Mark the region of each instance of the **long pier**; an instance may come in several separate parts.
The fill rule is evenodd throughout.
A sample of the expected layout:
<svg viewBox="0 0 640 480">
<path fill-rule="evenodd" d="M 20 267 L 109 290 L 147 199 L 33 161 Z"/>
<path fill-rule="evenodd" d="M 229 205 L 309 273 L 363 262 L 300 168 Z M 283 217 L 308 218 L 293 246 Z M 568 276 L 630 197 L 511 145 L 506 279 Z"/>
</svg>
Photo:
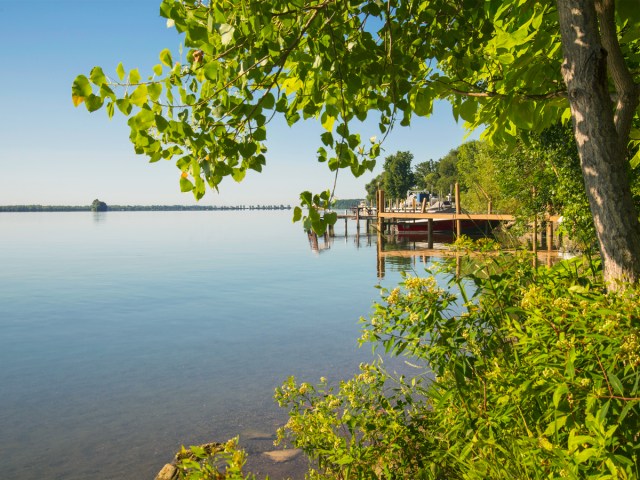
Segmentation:
<svg viewBox="0 0 640 480">
<path fill-rule="evenodd" d="M 515 221 L 516 217 L 510 214 L 493 213 L 489 201 L 487 213 L 472 213 L 462 212 L 460 205 L 459 187 L 456 183 L 455 194 L 454 212 L 439 211 L 432 205 L 427 206 L 425 198 L 419 205 L 415 200 L 409 205 L 385 201 L 384 191 L 378 191 L 376 207 L 361 206 L 355 207 L 352 211 L 337 216 L 345 221 L 345 236 L 347 232 L 347 220 L 355 220 L 357 235 L 360 231 L 360 220 L 364 220 L 366 224 L 366 231 L 369 232 L 373 221 L 378 235 L 378 262 L 384 262 L 384 258 L 390 256 L 460 256 L 459 252 L 455 253 L 449 250 L 441 249 L 434 249 L 434 222 L 450 221 L 453 228 L 449 231 L 457 237 L 461 235 L 461 225 L 462 221 L 483 222 L 508 222 Z M 410 222 L 418 220 L 426 221 L 427 243 L 425 248 L 413 250 L 384 251 L 383 246 L 383 234 L 387 226 L 403 222 Z M 557 215 L 536 215 L 531 221 L 532 233 L 532 251 L 537 256 L 544 254 L 548 261 L 557 255 L 557 250 L 554 246 L 554 230 L 561 217 Z M 538 249 L 538 238 L 542 241 L 541 225 L 544 220 L 546 230 L 546 250 Z M 558 237 L 558 246 L 561 241 Z"/>
</svg>

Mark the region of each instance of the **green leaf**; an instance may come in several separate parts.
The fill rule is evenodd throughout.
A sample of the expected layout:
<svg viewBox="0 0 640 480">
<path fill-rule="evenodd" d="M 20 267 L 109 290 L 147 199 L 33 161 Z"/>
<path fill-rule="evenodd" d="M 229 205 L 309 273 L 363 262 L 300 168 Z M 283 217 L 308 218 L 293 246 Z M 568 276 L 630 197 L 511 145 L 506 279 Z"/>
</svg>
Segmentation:
<svg viewBox="0 0 640 480">
<path fill-rule="evenodd" d="M 90 77 L 91 82 L 100 87 L 101 86 L 106 83 L 107 83 L 107 79 L 103 72 L 103 71 L 100 67 L 96 66 L 91 70 Z"/>
<path fill-rule="evenodd" d="M 221 37 L 221 42 L 223 46 L 227 45 L 232 41 L 234 32 L 235 32 L 235 28 L 231 25 L 223 23 L 218 28 L 218 32 Z"/>
<path fill-rule="evenodd" d="M 556 409 L 557 409 L 564 394 L 568 393 L 568 386 L 565 384 L 560 384 L 556 389 L 554 392 L 553 397 L 553 403 Z"/>
<path fill-rule="evenodd" d="M 265 127 L 260 127 L 253 131 L 253 140 L 258 141 L 262 141 L 266 140 L 267 136 L 267 132 Z"/>
<path fill-rule="evenodd" d="M 147 102 L 148 95 L 147 86 L 143 84 L 137 87 L 134 91 L 129 98 L 129 101 L 136 106 L 140 107 Z"/>
<path fill-rule="evenodd" d="M 583 463 L 593 456 L 597 455 L 598 451 L 596 448 L 588 448 L 581 451 L 575 455 L 575 459 L 576 463 Z"/>
<path fill-rule="evenodd" d="M 109 98 L 113 101 L 117 100 L 116 99 L 116 96 L 112 89 L 106 84 L 103 84 L 100 88 L 100 97 L 104 99 L 108 97 Z"/>
<path fill-rule="evenodd" d="M 353 463 L 354 460 L 353 457 L 349 456 L 350 455 L 345 455 L 337 460 L 336 463 L 338 465 L 345 465 Z"/>
<path fill-rule="evenodd" d="M 549 424 L 544 433 L 545 435 L 549 436 L 554 434 L 563 427 L 566 423 L 568 416 L 564 415 L 566 416 L 562 416 L 558 417 L 553 421 Z"/>
<path fill-rule="evenodd" d="M 422 116 L 427 116 L 431 115 L 433 107 L 433 99 L 431 98 L 427 89 L 419 89 L 416 95 L 415 100 L 413 107 L 413 110 L 417 115 Z"/>
<path fill-rule="evenodd" d="M 129 101 L 129 99 L 125 98 L 121 99 L 116 100 L 116 105 L 121 112 L 122 113 L 127 116 L 131 113 L 132 107 Z"/>
<path fill-rule="evenodd" d="M 514 123 L 518 128 L 527 129 L 531 129 L 533 125 L 534 120 L 535 108 L 534 102 L 530 101 L 523 101 L 521 102 L 513 102 L 511 110 L 511 117 Z"/>
<path fill-rule="evenodd" d="M 116 72 L 121 82 L 125 77 L 125 71 L 122 62 L 120 62 L 116 68 Z"/>
<path fill-rule="evenodd" d="M 169 123 L 165 118 L 160 115 L 155 115 L 154 119 L 155 121 L 156 126 L 159 132 L 163 132 L 168 128 L 169 124 Z"/>
<path fill-rule="evenodd" d="M 607 372 L 607 376 L 612 387 L 615 393 L 620 396 L 624 396 L 624 389 L 622 383 L 616 375 L 612 372 Z"/>
<path fill-rule="evenodd" d="M 639 164 L 640 166 L 640 149 L 633 157 L 630 161 L 630 165 L 632 169 L 635 169 Z"/>
<path fill-rule="evenodd" d="M 332 131 L 334 123 L 336 119 L 336 118 L 330 115 L 329 115 L 326 111 L 322 113 L 321 118 L 321 123 L 324 129 L 330 132 Z"/>
<path fill-rule="evenodd" d="M 244 168 L 235 168 L 233 169 L 232 170 L 232 177 L 236 182 L 240 182 L 245 178 L 246 174 L 246 169 Z"/>
<path fill-rule="evenodd" d="M 349 132 L 348 127 L 345 123 L 340 123 L 336 129 L 336 132 L 343 137 L 346 138 L 349 136 Z"/>
<path fill-rule="evenodd" d="M 162 85 L 158 83 L 152 83 L 147 85 L 147 89 L 149 97 L 154 102 L 158 100 L 162 91 Z"/>
<path fill-rule="evenodd" d="M 163 69 L 161 64 L 156 64 L 153 68 L 153 70 L 154 74 L 158 76 L 162 75 Z"/>
<path fill-rule="evenodd" d="M 307 191 L 305 191 L 300 194 L 300 198 L 303 205 L 306 205 L 311 206 L 312 204 L 312 196 L 311 192 Z"/>
<path fill-rule="evenodd" d="M 468 122 L 474 122 L 476 113 L 478 105 L 477 101 L 471 98 L 468 98 L 461 103 L 459 110 L 459 114 L 462 119 Z"/>
<path fill-rule="evenodd" d="M 203 179 L 199 176 L 195 178 L 196 182 L 195 185 L 195 189 L 193 190 L 194 196 L 197 199 L 195 200 L 199 200 L 205 195 L 206 191 L 206 185 Z"/>
<path fill-rule="evenodd" d="M 85 98 L 85 104 L 88 111 L 91 112 L 95 111 L 101 108 L 103 104 L 103 99 L 99 96 L 95 96 L 97 95 L 90 94 L 89 96 Z"/>
<path fill-rule="evenodd" d="M 140 82 L 141 78 L 138 69 L 134 69 L 129 72 L 129 83 L 132 84 L 137 84 Z"/>
<path fill-rule="evenodd" d="M 302 216 L 302 209 L 298 206 L 297 205 L 294 209 L 293 220 L 294 223 L 301 220 Z"/>
<path fill-rule="evenodd" d="M 205 78 L 213 82 L 217 82 L 218 78 L 218 73 L 219 67 L 217 61 L 212 61 L 205 64 L 203 71 Z"/>
<path fill-rule="evenodd" d="M 336 222 L 338 217 L 336 212 L 325 212 L 324 214 L 324 218 L 325 222 L 329 225 L 334 225 Z"/>
<path fill-rule="evenodd" d="M 275 98 L 271 92 L 267 92 L 263 97 L 261 102 L 261 106 L 266 109 L 273 109 L 275 105 Z"/>
<path fill-rule="evenodd" d="M 515 59 L 514 55 L 510 53 L 506 53 L 498 56 L 497 59 L 500 63 L 507 65 L 513 63 Z"/>
<path fill-rule="evenodd" d="M 146 130 L 154 124 L 155 116 L 150 110 L 146 109 L 141 109 L 136 115 L 130 118 L 128 122 L 131 127 L 140 130 Z"/>
<path fill-rule="evenodd" d="M 332 147 L 334 142 L 333 136 L 331 132 L 323 132 L 321 135 L 321 139 L 322 143 L 326 146 Z"/>
<path fill-rule="evenodd" d="M 169 49 L 165 49 L 160 52 L 159 57 L 161 63 L 171 68 L 173 65 L 173 63 L 170 50 Z"/>
<path fill-rule="evenodd" d="M 184 176 L 181 176 L 180 181 L 180 188 L 181 192 L 187 192 L 192 191 L 194 187 L 191 181 L 189 181 L 187 177 L 186 179 Z"/>
<path fill-rule="evenodd" d="M 80 105 L 88 96 L 92 94 L 92 89 L 86 76 L 82 75 L 78 75 L 74 81 L 72 87 L 72 101 L 75 107 Z"/>
</svg>

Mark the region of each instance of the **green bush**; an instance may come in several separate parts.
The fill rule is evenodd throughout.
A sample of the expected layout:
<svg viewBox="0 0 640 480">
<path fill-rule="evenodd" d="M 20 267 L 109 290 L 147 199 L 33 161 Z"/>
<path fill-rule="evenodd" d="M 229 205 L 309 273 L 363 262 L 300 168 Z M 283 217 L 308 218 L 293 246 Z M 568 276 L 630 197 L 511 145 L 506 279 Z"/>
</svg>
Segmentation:
<svg viewBox="0 0 640 480">
<path fill-rule="evenodd" d="M 279 440 L 303 449 L 316 463 L 309 478 L 403 478 L 456 479 L 639 478 L 640 412 L 639 406 L 640 326 L 639 288 L 631 287 L 617 294 L 606 294 L 598 276 L 578 258 L 550 267 L 533 268 L 531 256 L 519 255 L 473 259 L 477 267 L 463 279 L 452 279 L 452 289 L 440 289 L 430 271 L 426 277 L 406 276 L 397 288 L 385 290 L 371 317 L 363 321 L 362 341 L 396 355 L 404 354 L 415 375 L 397 375 L 387 371 L 381 361 L 361 365 L 360 374 L 333 387 L 323 378 L 318 385 L 298 384 L 292 378 L 276 391 L 276 400 L 291 412 L 287 425 L 279 431 Z"/>
<path fill-rule="evenodd" d="M 246 461 L 247 453 L 238 446 L 238 438 L 236 437 L 223 444 L 213 443 L 197 446 L 192 446 L 187 449 L 183 447 L 176 456 L 175 463 L 177 470 L 177 479 L 182 480 L 254 480 L 255 476 L 251 474 L 243 475 L 243 467 Z"/>
</svg>

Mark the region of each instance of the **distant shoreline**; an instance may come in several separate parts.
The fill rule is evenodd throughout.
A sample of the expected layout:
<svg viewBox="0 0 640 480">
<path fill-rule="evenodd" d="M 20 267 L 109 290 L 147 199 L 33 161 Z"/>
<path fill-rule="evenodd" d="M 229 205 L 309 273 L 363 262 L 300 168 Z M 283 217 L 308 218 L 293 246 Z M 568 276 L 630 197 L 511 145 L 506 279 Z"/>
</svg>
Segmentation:
<svg viewBox="0 0 640 480">
<path fill-rule="evenodd" d="M 91 205 L 76 206 L 62 205 L 37 205 L 0 205 L 0 213 L 7 212 L 73 212 L 96 211 L 222 211 L 263 210 L 290 210 L 294 207 L 290 205 L 279 204 L 267 205 L 237 205 L 231 206 L 209 205 L 105 205 L 107 210 L 97 210 Z M 357 206 L 363 199 L 342 199 L 337 201 L 333 208 L 338 209 L 347 209 Z"/>
<path fill-rule="evenodd" d="M 234 211 L 243 210 L 289 210 L 293 207 L 289 205 L 241 205 L 233 206 L 177 205 L 109 205 L 106 211 L 213 211 L 230 210 Z M 95 211 L 91 205 L 81 206 L 47 205 L 9 205 L 7 206 L 0 206 L 0 212 L 19 212 L 23 213 L 36 212 L 74 212 Z"/>
</svg>

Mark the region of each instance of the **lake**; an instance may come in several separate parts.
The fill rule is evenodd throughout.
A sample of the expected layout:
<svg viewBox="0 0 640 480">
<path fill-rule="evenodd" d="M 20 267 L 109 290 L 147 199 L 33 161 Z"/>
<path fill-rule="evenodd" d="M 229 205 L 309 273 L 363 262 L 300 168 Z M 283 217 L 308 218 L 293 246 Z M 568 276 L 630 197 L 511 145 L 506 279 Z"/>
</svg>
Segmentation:
<svg viewBox="0 0 640 480">
<path fill-rule="evenodd" d="M 260 474 L 300 476 L 305 459 L 276 466 L 259 454 L 274 448 L 270 437 L 286 420 L 286 412 L 275 405 L 272 392 L 290 375 L 315 383 L 321 375 L 336 381 L 357 371 L 358 363 L 372 359 L 370 347 L 357 348 L 358 318 L 368 315 L 379 293 L 375 285 L 392 286 L 399 282 L 401 269 L 413 268 L 422 273 L 424 265 L 409 259 L 387 259 L 384 279 L 377 278 L 375 236 L 344 236 L 342 221 L 336 225 L 336 237 L 319 252 L 313 251 L 300 223 L 292 224 L 290 211 L 212 211 L 206 212 L 0 213 L 0 471 L 5 479 L 151 479 L 181 446 L 226 440 L 239 434 L 250 456 L 249 468 Z"/>
</svg>

